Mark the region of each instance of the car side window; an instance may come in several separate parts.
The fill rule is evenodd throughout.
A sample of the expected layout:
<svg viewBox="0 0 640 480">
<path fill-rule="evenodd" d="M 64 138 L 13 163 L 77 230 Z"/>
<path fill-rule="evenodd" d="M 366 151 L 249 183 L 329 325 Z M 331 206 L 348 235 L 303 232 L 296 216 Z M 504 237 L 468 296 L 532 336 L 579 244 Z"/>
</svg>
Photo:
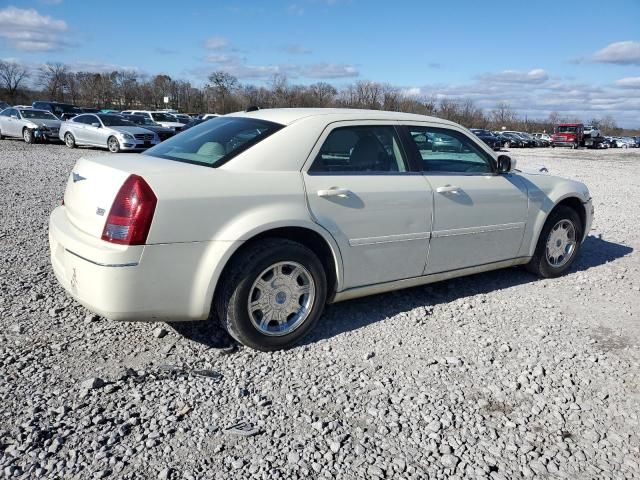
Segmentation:
<svg viewBox="0 0 640 480">
<path fill-rule="evenodd" d="M 406 160 L 401 148 L 394 126 L 354 126 L 352 127 L 339 127 L 329 133 L 308 172 L 312 173 L 337 172 L 346 174 L 355 173 L 396 173 L 408 171 Z"/>
<path fill-rule="evenodd" d="M 460 132 L 444 128 L 413 126 L 407 126 L 409 133 L 419 152 L 423 170 L 427 172 L 472 173 L 493 173 L 491 157 L 469 138 Z"/>
<path fill-rule="evenodd" d="M 72 119 L 73 122 L 78 123 L 84 124 L 88 125 L 92 123 L 93 119 L 92 116 L 88 115 L 81 115 Z"/>
</svg>

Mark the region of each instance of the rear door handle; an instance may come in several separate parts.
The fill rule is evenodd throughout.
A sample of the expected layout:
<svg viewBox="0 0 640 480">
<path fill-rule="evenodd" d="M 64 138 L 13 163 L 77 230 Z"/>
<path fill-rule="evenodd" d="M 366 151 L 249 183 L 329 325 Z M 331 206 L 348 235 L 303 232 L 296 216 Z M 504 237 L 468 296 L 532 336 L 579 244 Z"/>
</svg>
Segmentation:
<svg viewBox="0 0 640 480">
<path fill-rule="evenodd" d="M 324 198 L 328 197 L 337 196 L 345 197 L 349 194 L 349 190 L 345 188 L 333 187 L 329 188 L 331 189 L 322 189 L 317 191 L 317 195 Z"/>
<path fill-rule="evenodd" d="M 459 193 L 460 189 L 458 186 L 450 185 L 444 185 L 446 186 L 437 187 L 436 190 L 437 193 Z"/>
</svg>

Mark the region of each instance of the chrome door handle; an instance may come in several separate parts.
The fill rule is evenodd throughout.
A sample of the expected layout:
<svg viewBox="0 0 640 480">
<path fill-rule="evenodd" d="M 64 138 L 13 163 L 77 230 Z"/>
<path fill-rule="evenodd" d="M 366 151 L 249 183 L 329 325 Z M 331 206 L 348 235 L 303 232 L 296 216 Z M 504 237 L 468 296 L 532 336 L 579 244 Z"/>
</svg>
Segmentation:
<svg viewBox="0 0 640 480">
<path fill-rule="evenodd" d="M 460 189 L 458 186 L 450 185 L 444 185 L 446 186 L 437 187 L 436 190 L 437 193 L 455 193 L 455 194 L 459 193 Z"/>
<path fill-rule="evenodd" d="M 317 195 L 324 198 L 329 197 L 336 196 L 345 197 L 349 194 L 349 190 L 345 188 L 333 187 L 329 188 L 331 189 L 322 189 L 317 191 Z"/>
</svg>

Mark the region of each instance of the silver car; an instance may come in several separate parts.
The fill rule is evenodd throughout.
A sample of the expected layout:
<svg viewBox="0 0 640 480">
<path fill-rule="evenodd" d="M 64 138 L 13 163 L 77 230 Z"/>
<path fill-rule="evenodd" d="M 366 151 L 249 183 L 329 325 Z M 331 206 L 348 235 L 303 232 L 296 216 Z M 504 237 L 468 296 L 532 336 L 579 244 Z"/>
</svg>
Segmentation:
<svg viewBox="0 0 640 480">
<path fill-rule="evenodd" d="M 49 141 L 58 139 L 58 135 L 61 122 L 54 115 L 47 111 L 28 108 L 19 108 L 11 107 L 0 112 L 0 140 L 4 137 L 14 137 L 23 138 L 26 143 L 33 143 L 39 140 Z"/>
<path fill-rule="evenodd" d="M 137 126 L 133 123 L 118 115 L 108 114 L 82 114 L 62 123 L 58 137 L 70 148 L 78 146 L 93 146 L 106 148 L 113 153 L 121 151 L 144 150 L 161 142 L 158 135 L 151 131 Z"/>
</svg>

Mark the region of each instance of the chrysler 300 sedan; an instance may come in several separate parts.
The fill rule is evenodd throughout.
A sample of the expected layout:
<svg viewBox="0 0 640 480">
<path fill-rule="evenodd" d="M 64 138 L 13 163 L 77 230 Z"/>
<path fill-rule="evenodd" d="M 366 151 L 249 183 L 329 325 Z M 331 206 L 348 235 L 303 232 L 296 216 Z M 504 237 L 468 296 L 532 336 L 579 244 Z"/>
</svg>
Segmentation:
<svg viewBox="0 0 640 480">
<path fill-rule="evenodd" d="M 53 271 L 68 293 L 92 311 L 111 319 L 173 322 L 217 318 L 236 340 L 255 349 L 272 350 L 293 346 L 320 320 L 324 304 L 520 264 L 542 277 L 556 277 L 571 267 L 590 228 L 594 209 L 588 189 L 582 183 L 545 174 L 518 172 L 509 156 L 496 154 L 467 129 L 446 120 L 418 115 L 375 111 L 328 109 L 275 109 L 237 113 L 206 121 L 138 155 L 81 158 L 70 172 L 63 203 L 51 213 L 49 236 Z M 432 149 L 435 141 L 459 145 L 457 149 Z"/>
<path fill-rule="evenodd" d="M 114 154 L 124 150 L 138 150 L 145 149 L 158 144 L 160 140 L 157 134 L 149 130 L 142 128 L 118 115 L 106 114 L 82 114 L 62 123 L 59 132 L 59 137 L 70 149 L 79 146 L 92 146 L 106 148 Z"/>
</svg>

